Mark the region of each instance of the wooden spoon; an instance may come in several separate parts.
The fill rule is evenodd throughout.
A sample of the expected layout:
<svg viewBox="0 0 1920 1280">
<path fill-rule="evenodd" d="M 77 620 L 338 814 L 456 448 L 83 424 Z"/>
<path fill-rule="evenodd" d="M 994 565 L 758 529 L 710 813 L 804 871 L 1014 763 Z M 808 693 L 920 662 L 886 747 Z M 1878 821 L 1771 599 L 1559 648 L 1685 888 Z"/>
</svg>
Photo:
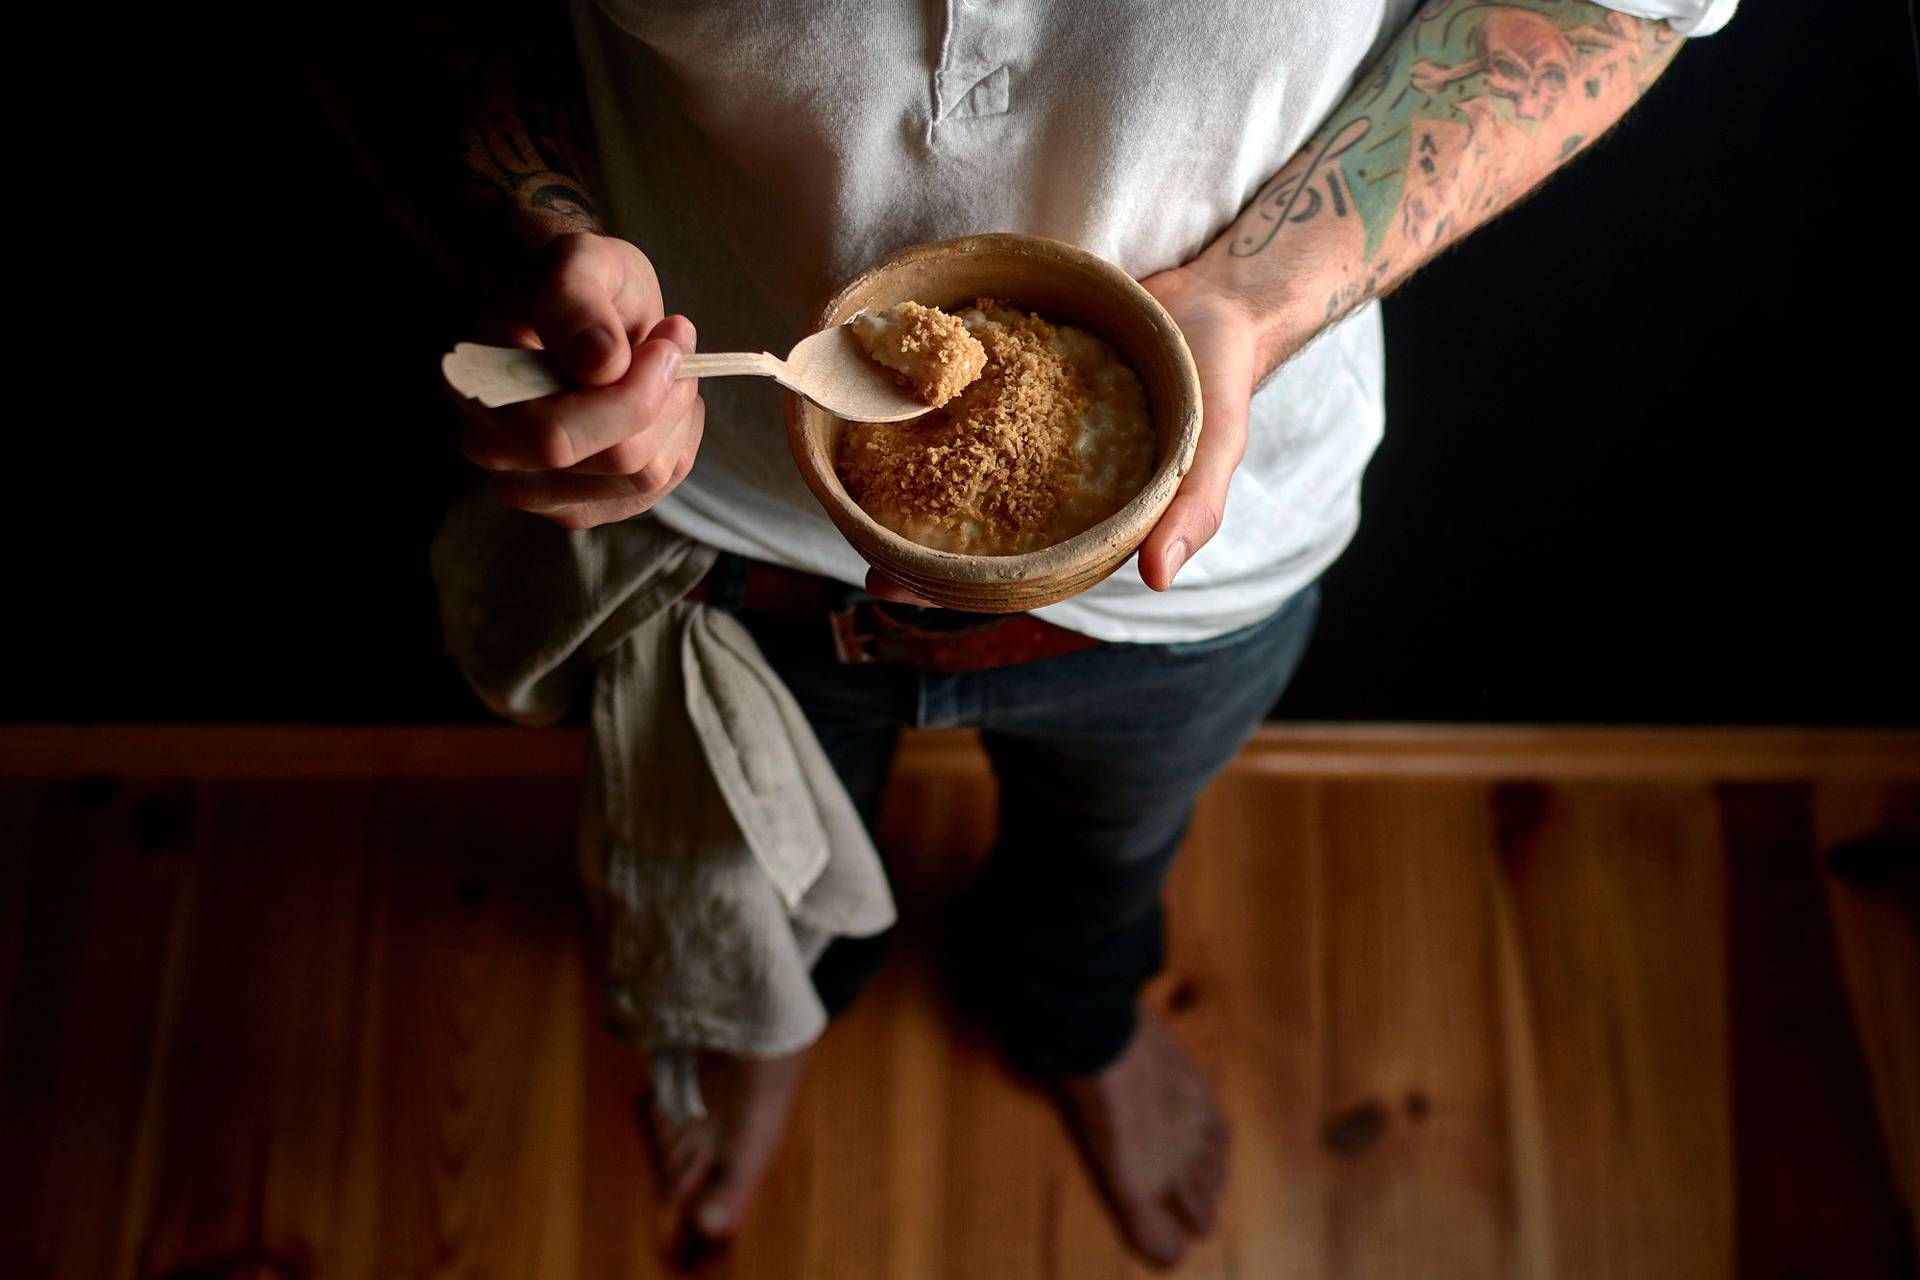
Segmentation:
<svg viewBox="0 0 1920 1280">
<path fill-rule="evenodd" d="M 894 378 L 893 373 L 870 359 L 847 325 L 841 325 L 805 337 L 783 360 L 768 353 L 697 353 L 683 357 L 675 378 L 751 375 L 768 376 L 843 420 L 875 422 L 901 421 L 929 412 L 929 406 Z M 542 351 L 461 343 L 441 359 L 442 372 L 453 389 L 493 409 L 571 389 Z"/>
</svg>

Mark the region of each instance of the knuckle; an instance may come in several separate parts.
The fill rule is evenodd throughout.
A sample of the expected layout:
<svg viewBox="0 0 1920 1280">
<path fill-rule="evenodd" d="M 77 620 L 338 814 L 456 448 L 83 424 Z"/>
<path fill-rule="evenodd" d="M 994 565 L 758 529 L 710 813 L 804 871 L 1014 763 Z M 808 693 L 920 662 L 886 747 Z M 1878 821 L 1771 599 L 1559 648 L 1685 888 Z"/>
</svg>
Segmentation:
<svg viewBox="0 0 1920 1280">
<path fill-rule="evenodd" d="M 661 416 L 669 420 L 680 420 L 695 411 L 694 407 L 700 398 L 697 393 L 697 379 L 675 379 L 671 384 L 662 407 Z"/>
<path fill-rule="evenodd" d="M 1190 504 L 1191 527 L 1197 528 L 1203 542 L 1214 536 L 1221 526 L 1224 516 L 1224 501 L 1211 495 L 1195 494 Z"/>
<path fill-rule="evenodd" d="M 676 459 L 671 457 L 653 457 L 632 476 L 636 490 L 647 494 L 661 495 L 673 485 Z"/>
<path fill-rule="evenodd" d="M 703 399 L 695 397 L 671 418 L 671 422 L 677 437 L 676 451 L 695 445 L 701 438 L 704 424 L 705 406 Z"/>
<path fill-rule="evenodd" d="M 682 452 L 674 467 L 672 477 L 672 484 L 677 485 L 690 472 L 696 461 L 698 449 L 698 441 L 697 436 Z"/>
<path fill-rule="evenodd" d="M 647 452 L 630 439 L 607 449 L 602 456 L 608 471 L 615 474 L 631 476 L 640 471 L 648 460 Z"/>
<path fill-rule="evenodd" d="M 1224 515 L 1223 505 L 1216 503 L 1208 503 L 1203 505 L 1201 516 L 1205 537 L 1209 539 L 1217 533 L 1223 523 Z"/>
<path fill-rule="evenodd" d="M 572 441 L 564 428 L 555 422 L 543 422 L 535 427 L 531 443 L 533 455 L 541 464 L 551 469 L 565 469 L 579 460 L 576 456 Z"/>
</svg>

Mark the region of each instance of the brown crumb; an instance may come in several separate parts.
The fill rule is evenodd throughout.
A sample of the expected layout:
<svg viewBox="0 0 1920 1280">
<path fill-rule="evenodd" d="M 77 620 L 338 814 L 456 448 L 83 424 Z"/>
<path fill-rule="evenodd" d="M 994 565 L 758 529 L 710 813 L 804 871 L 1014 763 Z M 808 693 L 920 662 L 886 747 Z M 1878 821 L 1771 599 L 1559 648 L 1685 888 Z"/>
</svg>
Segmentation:
<svg viewBox="0 0 1920 1280">
<path fill-rule="evenodd" d="M 853 322 L 854 332 L 873 360 L 894 370 L 900 381 L 914 390 L 923 401 L 934 407 L 945 405 L 978 377 L 987 360 L 985 349 L 959 318 L 909 300 L 876 315 L 864 315 Z"/>
<path fill-rule="evenodd" d="M 988 298 L 975 303 L 990 321 L 972 331 L 984 350 L 984 370 L 951 404 L 907 422 L 849 424 L 841 439 L 838 468 L 852 498 L 871 514 L 900 532 L 903 524 L 939 526 L 950 549 L 983 554 L 1015 554 L 1056 541 L 1055 517 L 1077 482 L 1080 464 L 1074 446 L 1078 420 L 1089 406 L 1088 374 L 1050 343 L 1056 328 L 1036 315 L 1015 312 Z M 972 545 L 981 529 L 985 545 Z"/>
</svg>

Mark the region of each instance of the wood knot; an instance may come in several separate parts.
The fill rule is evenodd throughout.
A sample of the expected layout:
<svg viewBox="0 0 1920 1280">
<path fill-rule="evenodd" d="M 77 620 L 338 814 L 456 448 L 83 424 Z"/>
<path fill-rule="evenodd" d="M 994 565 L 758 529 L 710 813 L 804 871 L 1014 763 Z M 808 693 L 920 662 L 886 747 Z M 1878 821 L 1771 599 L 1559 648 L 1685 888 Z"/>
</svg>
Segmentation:
<svg viewBox="0 0 1920 1280">
<path fill-rule="evenodd" d="M 112 780 L 104 776 L 93 775 L 80 779 L 74 786 L 73 797 L 76 808 L 83 814 L 96 814 L 102 812 L 109 806 L 114 796 L 115 786 Z"/>
<path fill-rule="evenodd" d="M 1521 879 L 1529 866 L 1555 806 L 1555 795 L 1551 788 L 1534 782 L 1513 782 L 1495 787 L 1492 797 L 1493 820 L 1496 849 L 1507 875 L 1514 879 Z"/>
<path fill-rule="evenodd" d="M 1350 1158 L 1358 1155 L 1377 1141 L 1389 1123 L 1389 1114 L 1379 1101 L 1370 1099 L 1332 1117 L 1322 1130 L 1322 1143 L 1329 1150 L 1341 1156 Z"/>
<path fill-rule="evenodd" d="M 182 787 L 173 788 L 140 801 L 132 809 L 128 819 L 136 847 L 148 852 L 161 852 L 182 843 L 190 827 L 190 793 Z"/>
</svg>

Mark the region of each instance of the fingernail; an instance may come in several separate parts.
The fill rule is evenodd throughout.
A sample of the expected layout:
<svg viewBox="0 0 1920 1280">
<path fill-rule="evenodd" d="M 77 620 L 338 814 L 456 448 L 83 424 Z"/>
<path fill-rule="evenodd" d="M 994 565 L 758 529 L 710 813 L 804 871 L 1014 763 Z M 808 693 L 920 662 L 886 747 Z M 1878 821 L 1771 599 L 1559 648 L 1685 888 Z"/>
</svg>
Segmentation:
<svg viewBox="0 0 1920 1280">
<path fill-rule="evenodd" d="M 664 355 L 659 360 L 660 372 L 658 376 L 663 387 L 670 387 L 683 358 L 684 354 L 676 345 L 668 342 Z"/>
<path fill-rule="evenodd" d="M 601 326 L 592 326 L 576 334 L 568 342 L 567 355 L 574 368 L 581 371 L 597 369 L 613 350 L 612 336 Z"/>
<path fill-rule="evenodd" d="M 703 1234 L 710 1236 L 724 1235 L 729 1227 L 729 1216 L 724 1206 L 714 1200 L 701 1205 L 696 1214 L 696 1224 Z"/>
<path fill-rule="evenodd" d="M 684 342 L 675 343 L 685 354 L 692 354 L 697 348 L 697 330 L 690 319 L 683 316 L 682 319 L 686 322 L 687 336 Z"/>
<path fill-rule="evenodd" d="M 1168 582 L 1170 587 L 1175 576 L 1183 565 L 1189 553 L 1188 544 L 1184 539 L 1176 539 L 1168 549 Z"/>
</svg>

